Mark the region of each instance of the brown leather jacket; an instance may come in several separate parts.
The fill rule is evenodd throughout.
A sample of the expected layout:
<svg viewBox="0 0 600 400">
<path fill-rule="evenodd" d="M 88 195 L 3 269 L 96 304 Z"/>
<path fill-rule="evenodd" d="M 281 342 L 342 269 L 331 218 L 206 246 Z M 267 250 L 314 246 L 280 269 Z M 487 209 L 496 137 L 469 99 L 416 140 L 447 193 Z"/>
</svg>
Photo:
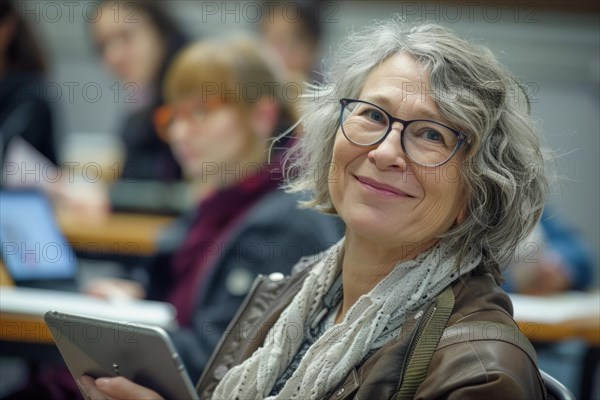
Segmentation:
<svg viewBox="0 0 600 400">
<path fill-rule="evenodd" d="M 482 338 L 456 342 L 442 340 L 433 354 L 425 379 L 416 390 L 414 399 L 545 399 L 545 392 L 535 361 L 520 347 L 509 341 L 491 340 L 497 337 L 491 334 Z M 307 257 L 301 261 L 307 267 L 291 277 L 259 277 L 220 341 L 197 385 L 197 390 L 201 399 L 209 399 L 219 381 L 229 369 L 247 359 L 263 342 L 270 328 L 301 287 L 312 262 Z M 387 344 L 354 369 L 338 387 L 330 393 L 330 399 L 395 399 L 404 374 L 406 360 L 411 358 L 412 342 L 420 327 L 427 323 L 435 309 L 433 301 L 408 315 L 401 335 L 395 340 Z M 512 305 L 508 297 L 489 274 L 472 273 L 452 285 L 454 304 L 447 326 L 473 321 L 498 322 L 518 330 L 512 316 Z"/>
</svg>

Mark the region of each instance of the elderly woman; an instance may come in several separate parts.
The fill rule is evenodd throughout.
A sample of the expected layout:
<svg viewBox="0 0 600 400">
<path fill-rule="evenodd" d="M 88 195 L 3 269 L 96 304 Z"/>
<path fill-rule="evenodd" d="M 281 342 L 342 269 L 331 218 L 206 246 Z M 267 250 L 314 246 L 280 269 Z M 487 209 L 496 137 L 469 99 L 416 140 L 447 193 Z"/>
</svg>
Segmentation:
<svg viewBox="0 0 600 400">
<path fill-rule="evenodd" d="M 246 303 L 222 339 L 198 383 L 200 398 L 279 399 L 359 398 L 364 399 L 411 398 L 425 399 L 542 398 L 546 396 L 535 362 L 535 355 L 513 320 L 510 300 L 498 285 L 500 269 L 518 241 L 529 233 L 540 216 L 548 184 L 543 172 L 543 154 L 528 115 L 528 102 L 515 80 L 486 49 L 477 48 L 437 25 L 408 26 L 396 20 L 388 20 L 351 35 L 341 48 L 327 90 L 318 89 L 304 119 L 305 134 L 292 161 L 296 170 L 288 186 L 292 191 L 312 189 L 315 196 L 305 204 L 340 216 L 347 225 L 344 239 L 314 259 L 299 264 L 295 275 L 275 283 L 266 279 L 257 282 Z M 89 393 L 116 398 L 156 394 L 121 378 L 93 380 L 82 381 Z M 315 169 L 328 168 L 327 176 L 315 179 Z"/>
</svg>

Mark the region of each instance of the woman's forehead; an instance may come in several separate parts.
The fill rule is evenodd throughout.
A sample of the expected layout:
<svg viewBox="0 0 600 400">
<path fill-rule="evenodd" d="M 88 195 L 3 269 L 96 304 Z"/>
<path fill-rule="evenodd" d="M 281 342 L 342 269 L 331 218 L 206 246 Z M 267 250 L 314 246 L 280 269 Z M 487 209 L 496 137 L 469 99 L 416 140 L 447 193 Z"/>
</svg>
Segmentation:
<svg viewBox="0 0 600 400">
<path fill-rule="evenodd" d="M 420 117 L 435 118 L 441 118 L 435 99 L 435 95 L 430 84 L 428 72 L 419 64 L 413 56 L 405 53 L 400 53 L 391 57 L 373 70 L 369 75 L 361 92 L 360 99 L 369 101 L 382 107 L 392 113 L 396 113 L 410 106 L 412 110 L 419 113 Z"/>
<path fill-rule="evenodd" d="M 400 78 L 416 82 L 426 80 L 428 79 L 428 74 L 424 67 L 420 64 L 414 56 L 405 52 L 401 52 L 389 57 L 375 68 L 370 75 L 377 75 L 382 77 L 387 76 L 399 77 Z"/>
</svg>

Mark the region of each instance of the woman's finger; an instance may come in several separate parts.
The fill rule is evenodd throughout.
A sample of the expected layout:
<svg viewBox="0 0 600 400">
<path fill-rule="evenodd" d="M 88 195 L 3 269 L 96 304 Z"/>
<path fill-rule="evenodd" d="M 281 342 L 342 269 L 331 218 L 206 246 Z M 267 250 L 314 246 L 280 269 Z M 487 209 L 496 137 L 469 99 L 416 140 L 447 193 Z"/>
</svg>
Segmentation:
<svg viewBox="0 0 600 400">
<path fill-rule="evenodd" d="M 97 378 L 94 385 L 105 395 L 113 399 L 125 399 L 148 400 L 164 399 L 159 394 L 152 390 L 137 384 L 123 377 L 117 377 L 113 378 Z"/>
<path fill-rule="evenodd" d="M 108 400 L 109 398 L 96 387 L 95 381 L 92 377 L 84 375 L 77 380 L 77 383 L 84 396 L 86 400 Z"/>
</svg>

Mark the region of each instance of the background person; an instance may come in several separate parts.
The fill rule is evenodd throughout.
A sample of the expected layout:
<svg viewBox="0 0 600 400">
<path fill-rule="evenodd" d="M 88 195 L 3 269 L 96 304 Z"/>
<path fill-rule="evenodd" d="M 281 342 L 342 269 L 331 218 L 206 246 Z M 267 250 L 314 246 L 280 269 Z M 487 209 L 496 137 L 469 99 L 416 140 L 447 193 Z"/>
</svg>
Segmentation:
<svg viewBox="0 0 600 400">
<path fill-rule="evenodd" d="M 37 38 L 33 30 L 18 12 L 13 3 L 7 0 L 0 0 L 0 167 L 2 174 L 0 181 L 0 188 L 21 189 L 25 188 L 41 190 L 51 198 L 55 206 L 68 209 L 70 213 L 80 215 L 91 221 L 102 221 L 108 213 L 108 199 L 103 190 L 94 185 L 85 185 L 85 190 L 81 190 L 81 186 L 73 185 L 68 170 L 61 170 L 58 158 L 57 139 L 54 124 L 53 109 L 42 91 L 48 69 L 48 63 Z"/>
<path fill-rule="evenodd" d="M 526 240 L 518 247 L 513 262 L 509 263 L 505 274 L 506 280 L 503 286 L 506 291 L 532 295 L 550 295 L 570 290 L 586 290 L 592 282 L 593 266 L 591 251 L 584 237 L 569 225 L 566 221 L 552 211 L 545 211 L 539 224 Z"/>
<path fill-rule="evenodd" d="M 319 14 L 320 8 L 324 6 L 317 1 L 309 0 L 301 0 L 299 1 L 289 1 L 270 3 L 263 14 L 260 26 L 260 30 L 264 41 L 276 53 L 284 66 L 286 73 L 285 77 L 288 81 L 300 83 L 316 81 L 321 82 L 320 70 L 318 57 L 324 32 L 322 21 L 323 16 Z"/>
<path fill-rule="evenodd" d="M 221 335 L 244 298 L 256 274 L 288 273 L 300 256 L 318 253 L 339 239 L 339 229 L 332 218 L 310 211 L 297 209 L 297 197 L 278 190 L 281 180 L 279 153 L 269 153 L 270 139 L 290 127 L 294 115 L 290 103 L 272 85 L 279 77 L 253 41 L 243 39 L 202 41 L 185 49 L 175 60 L 167 75 L 164 90 L 168 103 L 157 115 L 158 122 L 185 174 L 195 188 L 197 206 L 194 212 L 181 218 L 165 232 L 159 245 L 160 252 L 149 266 L 149 281 L 146 288 L 130 281 L 106 280 L 93 282 L 88 289 L 89 293 L 100 296 L 143 297 L 168 301 L 175 305 L 181 328 L 173 334 L 176 345 L 192 379 L 197 379 Z"/>
<path fill-rule="evenodd" d="M 134 0 L 104 0 L 100 2 L 101 8 L 100 17 L 90 24 L 94 42 L 105 66 L 111 72 L 125 85 L 133 85 L 135 95 L 134 102 L 125 104 L 129 109 L 119 131 L 124 144 L 125 156 L 121 178 L 128 180 L 148 180 L 171 181 L 181 178 L 181 172 L 167 144 L 159 139 L 153 123 L 153 113 L 163 102 L 161 91 L 165 74 L 170 62 L 175 55 L 187 42 L 187 38 L 179 26 L 169 15 L 159 2 Z"/>
<path fill-rule="evenodd" d="M 51 163 L 58 164 L 52 114 L 49 103 L 41 94 L 40 88 L 47 70 L 47 62 L 40 45 L 36 39 L 33 32 L 16 10 L 12 3 L 6 0 L 0 0 L 0 73 L 0 131 L 2 135 L 2 149 L 3 156 L 11 139 L 18 136 L 22 138 Z"/>
</svg>

